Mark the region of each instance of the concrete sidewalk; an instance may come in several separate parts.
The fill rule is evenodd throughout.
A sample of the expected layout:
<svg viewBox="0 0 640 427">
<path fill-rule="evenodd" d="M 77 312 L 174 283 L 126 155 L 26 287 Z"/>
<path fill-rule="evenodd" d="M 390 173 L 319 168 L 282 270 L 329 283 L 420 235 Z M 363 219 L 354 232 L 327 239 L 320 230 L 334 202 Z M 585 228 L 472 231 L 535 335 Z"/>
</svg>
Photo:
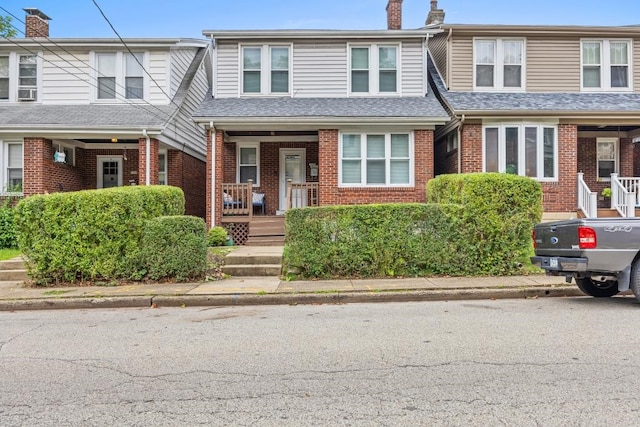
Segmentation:
<svg viewBox="0 0 640 427">
<path fill-rule="evenodd" d="M 11 310 L 132 307 L 219 306 L 273 304 L 305 304 L 445 300 L 556 297 L 561 296 L 584 296 L 574 284 L 566 284 L 563 277 L 549 277 L 542 275 L 467 278 L 449 277 L 313 281 L 283 281 L 276 277 L 233 277 L 217 281 L 197 283 L 174 283 L 113 286 L 60 287 L 40 288 L 27 287 L 21 282 L 0 282 L 0 311 Z"/>
</svg>

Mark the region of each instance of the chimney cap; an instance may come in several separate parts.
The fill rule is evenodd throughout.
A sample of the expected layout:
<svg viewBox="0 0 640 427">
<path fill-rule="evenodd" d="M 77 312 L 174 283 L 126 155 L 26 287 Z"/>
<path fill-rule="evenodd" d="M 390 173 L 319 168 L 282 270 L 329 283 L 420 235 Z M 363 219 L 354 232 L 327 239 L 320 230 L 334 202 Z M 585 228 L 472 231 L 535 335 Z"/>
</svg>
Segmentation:
<svg viewBox="0 0 640 427">
<path fill-rule="evenodd" d="M 44 20 L 50 20 L 52 19 L 38 9 L 36 8 L 23 8 L 24 11 L 29 15 L 37 16 L 38 17 Z"/>
</svg>

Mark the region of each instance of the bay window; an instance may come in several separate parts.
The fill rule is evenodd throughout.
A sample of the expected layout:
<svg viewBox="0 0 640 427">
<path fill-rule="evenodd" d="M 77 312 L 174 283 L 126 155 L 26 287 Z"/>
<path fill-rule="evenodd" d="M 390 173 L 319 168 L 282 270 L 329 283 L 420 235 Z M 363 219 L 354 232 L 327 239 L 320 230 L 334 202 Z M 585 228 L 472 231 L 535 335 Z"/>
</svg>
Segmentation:
<svg viewBox="0 0 640 427">
<path fill-rule="evenodd" d="M 628 40 L 581 40 L 581 60 L 582 64 L 581 71 L 582 75 L 581 82 L 582 91 L 630 91 L 632 88 L 630 68 L 631 60 L 631 42 Z"/>
<path fill-rule="evenodd" d="M 341 135 L 340 156 L 340 186 L 409 186 L 413 184 L 413 144 L 411 134 L 405 133 L 345 133 Z"/>
<path fill-rule="evenodd" d="M 484 172 L 501 172 L 531 177 L 542 181 L 557 180 L 557 127 L 553 125 L 530 123 L 515 124 L 505 123 L 504 124 L 486 125 L 483 130 Z"/>
</svg>

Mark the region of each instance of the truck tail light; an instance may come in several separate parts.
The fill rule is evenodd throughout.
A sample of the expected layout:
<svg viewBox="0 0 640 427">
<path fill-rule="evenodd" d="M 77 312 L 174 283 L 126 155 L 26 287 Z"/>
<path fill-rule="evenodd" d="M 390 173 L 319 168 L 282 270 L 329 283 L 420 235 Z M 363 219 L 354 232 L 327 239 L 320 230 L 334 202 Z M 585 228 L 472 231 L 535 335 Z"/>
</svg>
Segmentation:
<svg viewBox="0 0 640 427">
<path fill-rule="evenodd" d="M 536 241 L 536 236 L 535 229 L 532 230 L 532 234 L 533 246 L 535 250 L 537 248 Z"/>
<path fill-rule="evenodd" d="M 578 231 L 579 245 L 580 249 L 595 249 L 597 245 L 596 233 L 594 229 L 589 227 L 579 226 Z"/>
</svg>

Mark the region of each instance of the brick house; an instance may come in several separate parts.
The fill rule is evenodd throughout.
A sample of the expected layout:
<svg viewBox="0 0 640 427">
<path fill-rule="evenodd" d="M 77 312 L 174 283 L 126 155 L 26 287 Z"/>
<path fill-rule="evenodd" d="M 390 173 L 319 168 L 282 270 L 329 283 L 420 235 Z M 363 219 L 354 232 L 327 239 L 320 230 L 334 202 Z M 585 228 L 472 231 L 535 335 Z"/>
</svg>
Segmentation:
<svg viewBox="0 0 640 427">
<path fill-rule="evenodd" d="M 71 191 L 129 185 L 169 184 L 181 187 L 185 193 L 187 213 L 205 217 L 205 130 L 191 121 L 191 114 L 209 90 L 211 78 L 211 48 L 207 40 L 177 39 L 75 39 L 49 38 L 49 17 L 37 9 L 27 9 L 25 38 L 0 39 L 0 195 L 28 195 L 48 192 Z"/>
<path fill-rule="evenodd" d="M 203 31 L 204 35 L 212 40 L 214 69 L 212 93 L 194 113 L 194 120 L 207 128 L 207 225 L 248 223 L 256 218 L 249 200 L 263 204 L 265 216 L 281 214 L 290 207 L 396 202 L 425 202 L 425 183 L 434 176 L 434 129 L 449 121 L 449 117 L 429 88 L 427 77 L 427 42 L 437 29 L 404 30 L 401 25 L 402 0 L 389 0 L 387 7 L 387 30 L 291 30 Z"/>
<path fill-rule="evenodd" d="M 435 174 L 491 171 L 513 173 L 533 177 L 541 182 L 544 194 L 543 202 L 546 218 L 565 218 L 577 215 L 596 216 L 610 215 L 633 216 L 640 197 L 640 179 L 633 158 L 640 158 L 640 92 L 640 26 L 610 27 L 495 25 L 442 25 L 437 26 L 444 31 L 430 40 L 429 82 L 453 120 L 435 131 Z M 611 200 L 601 195 L 603 188 L 612 188 Z"/>
</svg>

